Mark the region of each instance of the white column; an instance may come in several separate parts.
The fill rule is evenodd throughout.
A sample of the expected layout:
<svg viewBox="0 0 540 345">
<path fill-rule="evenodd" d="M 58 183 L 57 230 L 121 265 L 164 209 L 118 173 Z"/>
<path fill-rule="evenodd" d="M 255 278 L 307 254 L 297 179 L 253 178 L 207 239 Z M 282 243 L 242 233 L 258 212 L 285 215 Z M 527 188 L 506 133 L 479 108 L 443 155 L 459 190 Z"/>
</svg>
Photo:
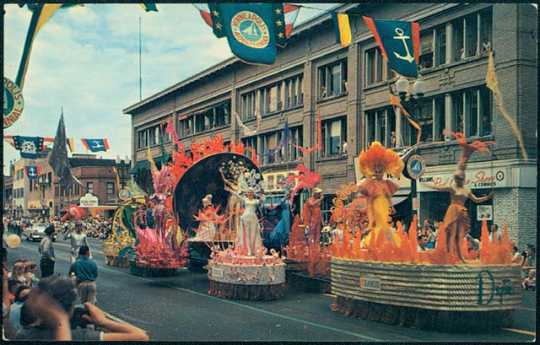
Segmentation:
<svg viewBox="0 0 540 345">
<path fill-rule="evenodd" d="M 455 51 L 453 48 L 453 29 L 452 24 L 451 22 L 446 24 L 446 58 L 445 60 L 447 64 L 451 63 L 453 59 L 453 52 Z"/>
<path fill-rule="evenodd" d="M 402 145 L 401 136 L 401 132 L 402 124 L 401 126 L 402 119 L 401 112 L 399 107 L 397 107 L 395 108 L 396 120 L 396 147 L 401 147 Z"/>
</svg>

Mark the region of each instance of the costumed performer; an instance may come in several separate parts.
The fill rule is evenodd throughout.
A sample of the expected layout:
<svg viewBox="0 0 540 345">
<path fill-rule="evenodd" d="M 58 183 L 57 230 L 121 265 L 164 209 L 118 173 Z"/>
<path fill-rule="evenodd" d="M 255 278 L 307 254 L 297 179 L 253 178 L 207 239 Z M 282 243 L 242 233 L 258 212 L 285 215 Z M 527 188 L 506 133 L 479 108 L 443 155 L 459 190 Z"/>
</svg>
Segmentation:
<svg viewBox="0 0 540 345">
<path fill-rule="evenodd" d="M 304 225 L 306 225 L 310 243 L 315 243 L 320 244 L 320 241 L 322 222 L 321 206 L 322 200 L 322 190 L 319 188 L 313 188 L 313 195 L 307 199 L 303 207 L 302 212 L 302 220 Z"/>
<path fill-rule="evenodd" d="M 464 187 L 466 164 L 471 154 L 475 151 L 480 151 L 484 152 L 488 151 L 487 145 L 492 143 L 476 141 L 471 144 L 467 144 L 466 140 L 461 133 L 452 133 L 457 139 L 462 148 L 462 154 L 457 166 L 457 168 L 453 175 L 454 185 L 446 186 L 439 186 L 432 184 L 427 184 L 429 187 L 440 191 L 449 192 L 451 196 L 451 202 L 446 212 L 442 225 L 446 232 L 446 247 L 449 254 L 457 256 L 461 262 L 465 262 L 461 248 L 461 243 L 470 229 L 470 220 L 467 209 L 464 203 L 469 199 L 476 203 L 481 203 L 491 199 L 493 196 L 493 192 L 488 195 L 481 197 L 476 197 L 469 188 Z"/>
<path fill-rule="evenodd" d="M 224 184 L 224 190 L 230 193 L 229 198 L 227 205 L 227 210 L 229 218 L 228 223 L 229 229 L 236 232 L 240 227 L 240 219 L 242 199 L 237 196 L 239 192 L 239 183 L 236 183 L 226 178 L 223 171 L 223 168 L 220 168 L 219 171 L 222 177 Z M 245 171 L 245 167 L 244 169 L 240 169 L 240 176 L 242 176 Z"/>
<path fill-rule="evenodd" d="M 367 246 L 379 237 L 382 233 L 395 244 L 399 243 L 398 235 L 392 231 L 388 221 L 392 204 L 391 200 L 392 196 L 399 188 L 394 182 L 384 178 L 384 174 L 389 174 L 397 178 L 401 175 L 404 165 L 398 154 L 390 149 L 386 149 L 379 141 L 373 141 L 368 150 L 361 153 L 359 157 L 359 165 L 360 171 L 366 178 L 358 187 L 358 191 L 367 198 L 367 211 L 369 232 L 364 239 Z"/>
<path fill-rule="evenodd" d="M 236 194 L 243 202 L 245 209 L 240 219 L 241 225 L 236 238 L 236 249 L 237 247 L 242 255 L 254 256 L 259 253 L 262 246 L 262 240 L 260 232 L 261 230 L 256 211 L 261 202 L 260 199 L 256 198 L 255 190 L 253 188 L 249 188 L 245 197 L 238 194 Z"/>
<path fill-rule="evenodd" d="M 270 243 L 271 247 L 276 248 L 281 248 L 288 244 L 289 235 L 291 227 L 291 203 L 290 199 L 291 191 L 290 189 L 281 200 L 279 204 L 273 208 L 280 208 L 281 212 L 280 219 L 278 223 L 271 232 L 269 236 Z"/>
<path fill-rule="evenodd" d="M 207 241 L 213 241 L 216 234 L 216 225 L 212 220 L 211 222 L 212 217 L 215 212 L 212 202 L 212 195 L 208 193 L 202 200 L 203 209 L 202 211 L 205 217 L 200 223 L 197 232 L 196 239 Z"/>
</svg>

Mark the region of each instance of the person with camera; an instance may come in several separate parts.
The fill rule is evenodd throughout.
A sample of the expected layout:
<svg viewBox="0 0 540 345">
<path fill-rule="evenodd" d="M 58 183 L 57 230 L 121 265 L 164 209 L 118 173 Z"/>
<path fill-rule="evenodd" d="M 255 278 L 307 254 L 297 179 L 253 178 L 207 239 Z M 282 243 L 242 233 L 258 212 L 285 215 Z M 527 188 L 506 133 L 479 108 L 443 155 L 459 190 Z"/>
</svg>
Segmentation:
<svg viewBox="0 0 540 345">
<path fill-rule="evenodd" d="M 95 304 L 97 291 L 96 285 L 96 281 L 98 273 L 97 265 L 94 260 L 89 257 L 90 253 L 89 247 L 83 244 L 79 249 L 79 255 L 76 261 L 71 266 L 69 272 L 70 276 L 74 275 L 76 279 L 76 285 L 81 303 L 87 303 Z"/>
<path fill-rule="evenodd" d="M 78 296 L 73 281 L 69 278 L 58 276 L 54 276 L 41 280 L 23 307 L 21 313 L 21 321 L 23 328 L 17 333 L 16 340 L 61 340 L 88 341 L 148 341 L 149 338 L 145 331 L 132 325 L 118 322 L 109 319 L 101 309 L 89 303 L 80 306 L 76 306 Z M 34 303 L 32 296 L 35 292 L 41 300 Z M 87 325 L 94 325 L 101 330 L 90 329 Z M 70 334 L 71 339 L 64 339 Z M 67 319 L 67 330 L 65 327 Z"/>
</svg>

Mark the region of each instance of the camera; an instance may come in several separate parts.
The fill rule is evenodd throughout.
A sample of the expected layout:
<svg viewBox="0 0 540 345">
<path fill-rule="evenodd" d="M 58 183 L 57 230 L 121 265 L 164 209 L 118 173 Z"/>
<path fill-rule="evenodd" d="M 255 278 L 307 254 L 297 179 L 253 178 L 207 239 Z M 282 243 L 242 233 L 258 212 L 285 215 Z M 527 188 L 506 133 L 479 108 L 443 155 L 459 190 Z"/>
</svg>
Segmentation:
<svg viewBox="0 0 540 345">
<path fill-rule="evenodd" d="M 88 324 L 91 324 L 81 316 L 85 315 L 89 315 L 86 309 L 83 305 L 76 305 L 74 309 L 72 317 L 70 321 L 71 327 L 71 329 L 82 328 L 86 328 Z"/>
</svg>

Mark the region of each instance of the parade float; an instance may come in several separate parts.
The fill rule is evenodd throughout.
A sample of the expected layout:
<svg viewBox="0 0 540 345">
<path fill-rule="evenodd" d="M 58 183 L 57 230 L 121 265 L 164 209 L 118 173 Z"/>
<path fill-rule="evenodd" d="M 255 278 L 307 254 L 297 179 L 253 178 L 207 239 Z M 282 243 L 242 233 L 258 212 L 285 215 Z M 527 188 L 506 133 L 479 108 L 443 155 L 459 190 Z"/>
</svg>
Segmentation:
<svg viewBox="0 0 540 345">
<path fill-rule="evenodd" d="M 256 300 L 273 300 L 283 296 L 286 288 L 285 264 L 275 249 L 269 251 L 264 247 L 261 235 L 260 208 L 264 204 L 263 179 L 257 168 L 252 168 L 241 160 L 230 159 L 222 162 L 216 170 L 220 173 L 220 179 L 216 180 L 224 185 L 224 191 L 229 193 L 223 218 L 233 227 L 235 235 L 234 245 L 225 248 L 218 246 L 213 246 L 208 264 L 209 294 L 215 296 L 231 299 Z"/>
<path fill-rule="evenodd" d="M 337 297 L 331 308 L 335 311 L 369 320 L 418 328 L 452 332 L 467 329 L 482 330 L 503 325 L 508 322 L 512 310 L 521 304 L 520 267 L 511 263 L 512 246 L 506 226 L 501 239 L 489 240 L 486 220 L 482 223 L 480 252 L 469 251 L 465 237 L 469 227 L 469 220 L 464 201 L 482 202 L 492 196 L 478 197 L 462 186 L 467 160 L 474 151 L 488 151 L 487 143 L 477 141 L 470 143 L 458 132 L 455 136 L 463 151 L 451 186 L 429 186 L 450 193 L 452 201 L 438 230 L 438 238 L 434 250 L 417 251 L 417 220 L 415 215 L 407 233 L 402 224 L 397 223 L 395 229 L 390 226 L 391 197 L 398 187 L 384 175 L 400 176 L 404 164 L 395 152 L 375 142 L 359 156 L 360 171 L 366 178 L 358 185 L 345 186 L 336 199 L 332 214 L 337 223 L 337 231 L 332 244 L 331 275 L 332 293 Z M 357 219 L 350 211 L 357 208 L 347 201 L 356 194 L 360 194 L 352 203 L 362 203 L 360 209 L 365 209 L 367 222 Z"/>
</svg>

